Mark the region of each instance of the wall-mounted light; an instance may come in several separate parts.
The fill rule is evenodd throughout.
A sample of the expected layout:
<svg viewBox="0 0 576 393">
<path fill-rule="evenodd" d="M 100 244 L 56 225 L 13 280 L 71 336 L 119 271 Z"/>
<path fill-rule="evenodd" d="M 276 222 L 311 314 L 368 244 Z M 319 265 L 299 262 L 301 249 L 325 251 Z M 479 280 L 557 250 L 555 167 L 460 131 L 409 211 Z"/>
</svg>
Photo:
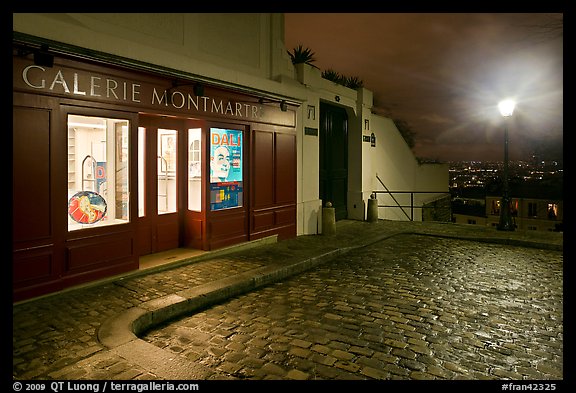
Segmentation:
<svg viewBox="0 0 576 393">
<path fill-rule="evenodd" d="M 286 101 L 284 100 L 279 101 L 276 99 L 266 99 L 262 97 L 261 96 L 258 100 L 258 102 L 261 106 L 262 105 L 266 103 L 270 103 L 279 104 L 279 109 L 280 107 L 281 111 L 286 112 L 288 109 L 288 105 Z"/>
<path fill-rule="evenodd" d="M 340 102 L 340 96 L 336 95 L 335 97 L 335 101 L 338 102 Z"/>
<path fill-rule="evenodd" d="M 52 67 L 53 67 L 54 61 L 54 55 L 48 52 L 48 45 L 44 44 L 38 50 L 34 51 L 34 64 L 39 66 Z"/>
<path fill-rule="evenodd" d="M 193 90 L 194 94 L 198 97 L 200 97 L 204 96 L 204 86 L 201 84 L 198 83 L 194 85 Z"/>
</svg>

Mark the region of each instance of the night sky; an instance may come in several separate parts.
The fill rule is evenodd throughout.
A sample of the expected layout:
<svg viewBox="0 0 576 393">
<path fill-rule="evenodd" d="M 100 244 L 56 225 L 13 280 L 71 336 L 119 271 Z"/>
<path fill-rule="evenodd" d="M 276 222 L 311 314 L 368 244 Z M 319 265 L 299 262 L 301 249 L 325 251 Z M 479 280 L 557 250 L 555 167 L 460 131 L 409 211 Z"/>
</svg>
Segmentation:
<svg viewBox="0 0 576 393">
<path fill-rule="evenodd" d="M 529 159 L 534 152 L 548 159 L 562 159 L 563 121 L 563 14 L 542 13 L 285 13 L 285 33 L 286 49 L 290 51 L 301 44 L 315 52 L 315 65 L 322 70 L 331 69 L 349 77 L 356 76 L 374 93 L 374 113 L 405 121 L 415 133 L 415 156 L 442 161 L 459 160 L 498 161 L 503 159 L 504 121 L 496 108 L 499 100 L 509 97 L 516 97 L 517 107 L 509 123 L 510 160 Z"/>
</svg>

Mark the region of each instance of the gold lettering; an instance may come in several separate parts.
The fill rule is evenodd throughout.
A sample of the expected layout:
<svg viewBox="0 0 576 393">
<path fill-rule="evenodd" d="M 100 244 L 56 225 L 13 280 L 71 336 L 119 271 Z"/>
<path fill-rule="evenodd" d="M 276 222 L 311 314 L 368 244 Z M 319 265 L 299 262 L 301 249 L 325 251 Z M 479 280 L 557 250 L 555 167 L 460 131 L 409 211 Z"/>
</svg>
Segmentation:
<svg viewBox="0 0 576 393">
<path fill-rule="evenodd" d="M 49 89 L 52 90 L 57 83 L 61 84 L 63 88 L 66 93 L 70 93 L 70 91 L 62 74 L 62 72 L 63 71 L 59 70 L 56 75 Z"/>
<path fill-rule="evenodd" d="M 155 100 L 158 104 L 162 104 L 163 101 L 166 100 L 164 104 L 166 106 L 168 106 L 168 102 L 166 94 L 168 93 L 165 91 L 163 92 L 161 97 L 159 97 L 158 93 L 156 90 L 156 88 L 153 89 L 152 101 L 152 105 L 153 105 L 155 104 Z"/>
<path fill-rule="evenodd" d="M 174 91 L 173 93 L 172 91 L 171 98 L 172 106 L 178 109 L 182 108 L 184 106 L 185 102 L 185 99 L 184 94 L 178 91 Z M 180 105 L 176 105 L 174 97 L 178 94 L 181 98 L 181 103 Z"/>
<path fill-rule="evenodd" d="M 140 84 L 134 84 L 133 82 L 132 87 L 132 101 L 135 102 L 140 102 L 140 97 L 139 99 L 140 92 L 139 90 Z"/>
<path fill-rule="evenodd" d="M 204 97 L 201 97 L 203 101 L 203 111 L 206 112 L 207 110 L 207 103 L 209 99 L 210 98 L 206 96 L 202 96 Z"/>
<path fill-rule="evenodd" d="M 241 108 L 242 108 L 242 104 L 240 103 L 236 103 L 236 116 L 242 117 Z"/>
<path fill-rule="evenodd" d="M 188 108 L 190 111 L 191 107 L 190 102 L 194 106 L 196 110 L 199 110 L 198 103 L 199 105 L 199 100 L 197 96 L 192 96 L 189 93 L 188 96 Z M 197 99 L 195 100 L 194 101 L 194 97 Z"/>
<path fill-rule="evenodd" d="M 110 98 L 111 96 L 110 92 L 116 99 L 119 99 L 115 91 L 117 89 L 118 85 L 118 84 L 115 80 L 111 79 L 108 79 L 106 80 L 107 84 L 107 90 L 106 97 L 109 98 Z"/>
<path fill-rule="evenodd" d="M 230 113 L 230 115 L 234 115 L 232 108 L 231 102 L 229 101 L 226 107 L 226 111 L 225 113 L 231 112 Z"/>
<path fill-rule="evenodd" d="M 74 73 L 74 87 L 73 94 L 80 95 L 86 95 L 86 92 L 78 90 L 79 86 L 78 79 L 78 74 L 76 73 Z"/>
<path fill-rule="evenodd" d="M 43 67 L 35 65 L 31 65 L 24 68 L 24 69 L 22 73 L 22 77 L 25 83 L 29 86 L 36 89 L 41 89 L 45 88 L 45 80 L 43 79 L 40 80 L 41 84 L 39 85 L 34 85 L 30 82 L 28 78 L 28 74 L 29 70 L 33 68 L 37 68 L 44 72 L 46 71 Z"/>
<path fill-rule="evenodd" d="M 221 99 L 218 106 L 215 100 L 213 100 L 212 103 L 212 108 L 211 112 L 217 111 L 216 112 L 216 113 L 220 113 L 224 114 L 223 103 Z"/>
<path fill-rule="evenodd" d="M 90 96 L 94 96 L 99 97 L 100 95 L 95 92 L 95 89 L 101 87 L 96 83 L 97 79 L 98 81 L 102 78 L 93 76 L 91 77 L 90 86 Z"/>
</svg>

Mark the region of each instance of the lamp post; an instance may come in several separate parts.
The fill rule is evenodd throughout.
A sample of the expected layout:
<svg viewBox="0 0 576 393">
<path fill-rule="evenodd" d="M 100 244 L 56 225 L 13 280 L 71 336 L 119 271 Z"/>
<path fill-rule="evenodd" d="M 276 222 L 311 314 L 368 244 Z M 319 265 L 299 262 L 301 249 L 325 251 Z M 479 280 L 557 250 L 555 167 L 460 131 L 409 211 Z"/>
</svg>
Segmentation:
<svg viewBox="0 0 576 393">
<path fill-rule="evenodd" d="M 514 100 L 510 99 L 507 99 L 499 102 L 498 107 L 501 114 L 504 118 L 505 127 L 504 134 L 505 139 L 504 146 L 504 160 L 503 183 L 503 193 L 501 201 L 499 223 L 497 227 L 498 230 L 507 231 L 514 231 L 515 229 L 514 224 L 512 219 L 508 177 L 509 168 L 508 149 L 508 120 L 512 115 L 516 104 Z"/>
</svg>

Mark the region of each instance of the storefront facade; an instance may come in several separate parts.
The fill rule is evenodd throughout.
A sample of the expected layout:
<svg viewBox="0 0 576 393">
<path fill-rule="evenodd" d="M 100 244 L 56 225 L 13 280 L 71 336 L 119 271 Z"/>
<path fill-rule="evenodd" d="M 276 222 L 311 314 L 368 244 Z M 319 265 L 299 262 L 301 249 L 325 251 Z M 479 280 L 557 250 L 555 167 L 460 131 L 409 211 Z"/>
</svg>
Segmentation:
<svg viewBox="0 0 576 393">
<path fill-rule="evenodd" d="M 296 236 L 296 193 L 297 147 L 295 106 L 281 101 L 198 82 L 62 55 L 54 56 L 52 65 L 34 59 L 35 50 L 15 43 L 13 54 L 13 300 L 17 301 L 105 277 L 137 269 L 139 256 L 179 247 L 187 247 L 208 250 L 273 235 L 281 239 Z"/>
<path fill-rule="evenodd" d="M 322 234 L 322 209 L 329 201 L 336 210 L 336 219 L 365 220 L 368 199 L 384 185 L 392 191 L 448 191 L 448 166 L 419 164 L 391 119 L 373 113 L 373 93 L 366 88 L 350 89 L 323 78 L 320 69 L 306 64 L 293 64 L 285 48 L 283 14 L 267 13 L 225 14 L 168 13 L 164 14 L 120 13 L 14 13 L 13 18 L 13 302 L 138 269 L 140 256 L 180 247 L 211 250 L 268 236 L 287 237 Z M 379 218 L 406 219 L 385 211 Z"/>
</svg>

